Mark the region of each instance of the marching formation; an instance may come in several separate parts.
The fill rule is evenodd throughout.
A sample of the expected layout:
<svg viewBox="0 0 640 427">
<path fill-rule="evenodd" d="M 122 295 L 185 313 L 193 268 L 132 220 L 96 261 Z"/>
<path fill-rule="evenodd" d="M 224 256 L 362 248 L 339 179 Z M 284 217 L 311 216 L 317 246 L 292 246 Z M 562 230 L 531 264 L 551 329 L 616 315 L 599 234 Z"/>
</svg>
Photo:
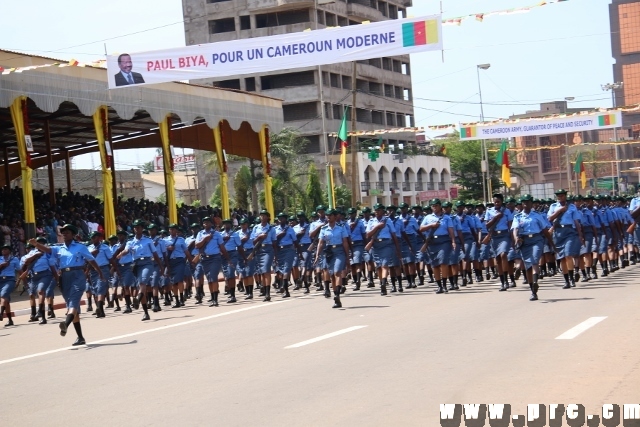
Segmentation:
<svg viewBox="0 0 640 427">
<path fill-rule="evenodd" d="M 68 224 L 60 228 L 64 243 L 50 246 L 44 238 L 28 240 L 29 251 L 21 258 L 13 256 L 10 245 L 3 246 L 0 261 L 0 319 L 8 317 L 7 327 L 14 325 L 10 306 L 11 294 L 19 281 L 25 280 L 31 303 L 30 322 L 44 323 L 56 317 L 53 308 L 54 289 L 59 286 L 66 304 L 66 319 L 59 324 L 61 336 L 73 324 L 77 337 L 74 345 L 86 344 L 80 323 L 81 299 L 86 296 L 86 310 L 99 318 L 105 318 L 105 307 L 124 314 L 143 309 L 142 322 L 150 319 L 149 311 L 158 312 L 165 306 L 180 310 L 191 297 L 198 304 L 219 305 L 220 283 L 224 282 L 225 304 L 237 303 L 236 292 L 243 293 L 246 300 L 254 299 L 254 290 L 266 302 L 270 301 L 272 289 L 284 298 L 301 289 L 306 295 L 312 286 L 334 301 L 333 308 L 342 308 L 341 295 L 345 293 L 351 279 L 356 292 L 363 286 L 374 289 L 377 278 L 381 296 L 435 283 L 435 294 L 444 294 L 484 280 L 499 280 L 502 293 L 515 286 L 521 275 L 531 291 L 530 301 L 538 300 L 539 280 L 560 274 L 564 277 L 564 290 L 598 277 L 598 262 L 601 277 L 639 261 L 640 230 L 635 229 L 640 212 L 640 198 L 600 196 L 567 196 L 566 190 L 557 190 L 555 200 L 538 200 L 527 194 L 515 199 L 495 194 L 492 203 L 485 205 L 458 201 L 453 204 L 434 199 L 425 207 L 418 205 L 385 206 L 379 203 L 372 208 L 339 210 L 318 206 L 309 217 L 301 211 L 294 216 L 279 212 L 274 223 L 265 209 L 252 224 L 245 218 L 234 228 L 232 219 L 224 219 L 218 228 L 211 217 L 204 217 L 200 223 L 192 223 L 188 231 L 173 223 L 165 230 L 139 219 L 132 222 L 133 234 L 123 230 L 105 239 L 101 232 L 90 233 L 88 242 L 80 242 L 76 226 Z M 206 278 L 209 300 L 204 286 Z"/>
</svg>

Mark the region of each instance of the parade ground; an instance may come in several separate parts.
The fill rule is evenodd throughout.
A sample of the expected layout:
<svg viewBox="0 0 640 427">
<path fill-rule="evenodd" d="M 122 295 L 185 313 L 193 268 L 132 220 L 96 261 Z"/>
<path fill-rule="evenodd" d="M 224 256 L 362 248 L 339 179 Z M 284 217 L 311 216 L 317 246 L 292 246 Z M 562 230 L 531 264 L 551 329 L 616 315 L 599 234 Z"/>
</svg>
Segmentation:
<svg viewBox="0 0 640 427">
<path fill-rule="evenodd" d="M 333 301 L 313 292 L 307 297 L 297 290 L 289 300 L 275 296 L 270 304 L 255 300 L 226 305 L 221 295 L 221 307 L 195 306 L 193 298 L 182 308 L 153 313 L 151 322 L 140 322 L 141 309 L 125 316 L 108 308 L 105 320 L 82 314 L 86 346 L 70 347 L 75 334 L 60 337 L 57 323 L 64 319 L 63 309 L 46 325 L 26 323 L 28 316 L 17 316 L 16 327 L 0 329 L 0 373 L 6 386 L 0 409 L 2 423 L 13 426 L 68 424 L 74 418 L 78 422 L 114 422 L 133 425 L 390 426 L 439 426 L 440 403 L 510 403 L 513 414 L 526 414 L 527 404 L 583 404 L 587 414 L 600 414 L 603 403 L 635 403 L 640 382 L 639 341 L 637 334 L 640 268 L 632 266 L 608 276 L 563 291 L 562 276 L 542 279 L 538 302 L 528 302 L 529 288 L 520 284 L 507 292 L 498 292 L 499 281 L 484 282 L 435 296 L 433 284 L 382 297 L 378 287 L 343 295 L 343 309 L 330 309 Z"/>
</svg>

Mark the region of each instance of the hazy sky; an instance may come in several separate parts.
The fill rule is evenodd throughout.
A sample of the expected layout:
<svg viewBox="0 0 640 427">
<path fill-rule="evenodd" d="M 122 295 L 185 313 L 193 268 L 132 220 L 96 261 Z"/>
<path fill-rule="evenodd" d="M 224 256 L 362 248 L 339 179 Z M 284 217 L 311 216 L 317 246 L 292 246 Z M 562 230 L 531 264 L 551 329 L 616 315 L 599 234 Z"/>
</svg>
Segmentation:
<svg viewBox="0 0 640 427">
<path fill-rule="evenodd" d="M 463 21 L 461 26 L 443 26 L 444 56 L 434 52 L 412 55 L 412 71 L 416 121 L 419 126 L 478 121 L 480 113 L 476 65 L 490 62 L 491 68 L 481 73 L 485 118 L 498 118 L 538 108 L 538 103 L 574 97 L 571 107 L 611 106 L 610 94 L 602 92 L 600 85 L 613 80 L 608 13 L 608 0 L 572 0 L 535 8 L 528 13 L 489 16 L 482 23 L 472 19 Z M 114 0 L 103 2 L 80 0 L 3 1 L 0 31 L 1 48 L 63 59 L 89 61 L 104 58 L 105 42 L 109 53 L 128 51 L 132 52 L 184 46 L 181 0 L 128 1 Z M 442 0 L 442 12 L 445 19 L 465 15 L 533 5 L 541 0 Z M 154 150 L 131 150 L 115 154 L 118 168 L 128 168 L 152 159 Z M 408 14 L 415 17 L 440 13 L 440 2 L 435 0 L 414 0 Z M 99 158 L 88 155 L 76 158 L 76 167 L 99 167 Z"/>
</svg>

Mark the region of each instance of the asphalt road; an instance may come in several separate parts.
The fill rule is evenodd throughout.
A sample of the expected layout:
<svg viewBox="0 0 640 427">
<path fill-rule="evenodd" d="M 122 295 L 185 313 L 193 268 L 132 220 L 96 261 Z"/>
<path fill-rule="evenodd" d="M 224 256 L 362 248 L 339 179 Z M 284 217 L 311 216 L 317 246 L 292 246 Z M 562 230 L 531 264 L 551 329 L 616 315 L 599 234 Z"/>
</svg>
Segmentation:
<svg viewBox="0 0 640 427">
<path fill-rule="evenodd" d="M 385 426 L 438 426 L 440 403 L 508 403 L 515 414 L 525 414 L 528 403 L 582 403 L 588 413 L 598 414 L 603 403 L 640 403 L 640 339 L 636 330 L 640 322 L 640 267 L 631 267 L 570 290 L 561 289 L 560 278 L 542 280 L 539 302 L 528 302 L 529 290 L 523 286 L 500 293 L 495 282 L 476 284 L 445 295 L 435 295 L 433 287 L 424 287 L 382 297 L 377 288 L 343 295 L 343 309 L 331 309 L 333 301 L 316 294 L 304 298 L 298 290 L 291 299 L 274 298 L 270 304 L 257 300 L 212 308 L 193 305 L 152 314 L 152 322 L 140 322 L 141 312 L 124 315 L 107 310 L 106 320 L 83 314 L 83 331 L 89 345 L 78 348 L 68 347 L 76 337 L 71 327 L 66 338 L 59 337 L 58 320 L 47 325 L 26 324 L 24 315 L 17 327 L 0 329 L 0 375 L 5 386 L 0 399 L 0 417 L 4 425 L 19 426 L 45 425 L 52 426 L 82 422 L 134 425 Z M 592 318 L 590 327 L 578 334 L 567 331 Z"/>
</svg>

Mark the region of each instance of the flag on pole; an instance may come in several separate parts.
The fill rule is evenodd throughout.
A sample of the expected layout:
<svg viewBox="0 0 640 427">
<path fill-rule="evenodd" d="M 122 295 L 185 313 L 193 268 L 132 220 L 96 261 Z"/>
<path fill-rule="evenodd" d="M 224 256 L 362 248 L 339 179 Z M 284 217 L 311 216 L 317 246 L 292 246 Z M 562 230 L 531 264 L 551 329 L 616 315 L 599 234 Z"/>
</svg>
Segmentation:
<svg viewBox="0 0 640 427">
<path fill-rule="evenodd" d="M 505 184 L 508 188 L 511 184 L 509 159 L 508 154 L 508 141 L 503 141 L 500 149 L 498 153 L 496 158 L 496 162 L 502 169 L 501 175 L 501 179 Z"/>
<path fill-rule="evenodd" d="M 342 168 L 343 174 L 346 174 L 346 162 L 347 140 L 348 136 L 347 127 L 347 117 L 348 107 L 346 107 L 344 112 L 342 121 L 338 133 L 338 141 L 339 139 L 341 149 L 340 164 Z"/>
<path fill-rule="evenodd" d="M 579 176 L 581 181 L 582 189 L 586 189 L 586 183 L 587 181 L 585 168 L 582 156 L 582 153 L 579 153 L 576 159 L 575 168 L 574 166 L 574 171 L 576 174 L 576 176 Z"/>
</svg>

